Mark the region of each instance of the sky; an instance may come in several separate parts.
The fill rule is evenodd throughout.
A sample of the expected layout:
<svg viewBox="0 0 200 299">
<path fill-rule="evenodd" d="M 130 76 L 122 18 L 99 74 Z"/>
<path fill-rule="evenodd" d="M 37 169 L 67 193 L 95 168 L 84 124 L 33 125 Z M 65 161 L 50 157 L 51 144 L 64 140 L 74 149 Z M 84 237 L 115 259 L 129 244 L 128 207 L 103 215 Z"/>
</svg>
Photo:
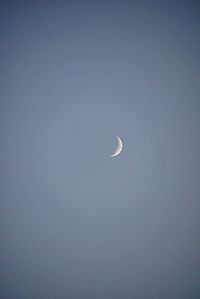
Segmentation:
<svg viewBox="0 0 200 299">
<path fill-rule="evenodd" d="M 0 6 L 0 217 L 0 299 L 7 299 L 158 299 L 200 299 L 200 292 L 200 120 L 200 6 L 198 1 L 119 1 L 60 1 L 22 1 L 2 0 Z M 120 136 L 124 142 L 123 152 L 115 158 L 110 158 L 117 144 L 116 136 Z"/>
</svg>

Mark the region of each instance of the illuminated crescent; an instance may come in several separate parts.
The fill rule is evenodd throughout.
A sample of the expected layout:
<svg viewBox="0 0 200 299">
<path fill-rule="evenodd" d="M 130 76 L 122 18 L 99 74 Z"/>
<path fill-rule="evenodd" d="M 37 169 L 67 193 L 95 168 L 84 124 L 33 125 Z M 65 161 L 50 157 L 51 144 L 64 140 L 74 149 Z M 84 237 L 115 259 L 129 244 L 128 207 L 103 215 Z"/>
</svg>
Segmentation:
<svg viewBox="0 0 200 299">
<path fill-rule="evenodd" d="M 121 152 L 123 148 L 123 144 L 121 139 L 119 139 L 121 138 L 117 136 L 117 139 L 118 143 L 116 148 L 114 152 L 110 157 L 114 157 L 118 156 Z"/>
</svg>

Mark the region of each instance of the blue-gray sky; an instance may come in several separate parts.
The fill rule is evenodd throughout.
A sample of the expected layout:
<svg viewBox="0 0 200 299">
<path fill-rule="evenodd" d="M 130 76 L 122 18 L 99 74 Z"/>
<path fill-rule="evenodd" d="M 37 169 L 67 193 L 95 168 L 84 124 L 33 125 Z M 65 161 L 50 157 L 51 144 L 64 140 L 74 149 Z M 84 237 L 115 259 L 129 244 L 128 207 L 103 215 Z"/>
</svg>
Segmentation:
<svg viewBox="0 0 200 299">
<path fill-rule="evenodd" d="M 1 57 L 0 80 L 0 293 L 1 299 L 153 299 L 200 299 L 200 86 L 200 6 L 198 1 L 184 1 L 1 1 L 0 14 L 0 49 Z M 115 135 L 121 136 L 124 142 L 124 149 L 121 155 L 113 159 L 109 158 L 116 145 Z"/>
</svg>

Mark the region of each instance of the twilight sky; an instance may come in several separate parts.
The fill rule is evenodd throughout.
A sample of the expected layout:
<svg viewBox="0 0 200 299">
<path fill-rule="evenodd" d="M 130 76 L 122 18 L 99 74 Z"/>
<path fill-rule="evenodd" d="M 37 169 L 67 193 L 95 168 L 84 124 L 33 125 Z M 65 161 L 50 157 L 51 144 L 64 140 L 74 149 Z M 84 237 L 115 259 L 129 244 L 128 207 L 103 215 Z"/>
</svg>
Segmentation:
<svg viewBox="0 0 200 299">
<path fill-rule="evenodd" d="M 0 6 L 0 51 L 1 55 L 0 70 L 0 299 L 7 299 L 200 299 L 200 82 L 200 4 L 196 1 L 91 1 L 22 1 L 2 0 Z M 109 158 L 116 145 L 116 135 L 121 136 L 124 142 L 124 149 L 121 155 L 113 159 Z"/>
</svg>

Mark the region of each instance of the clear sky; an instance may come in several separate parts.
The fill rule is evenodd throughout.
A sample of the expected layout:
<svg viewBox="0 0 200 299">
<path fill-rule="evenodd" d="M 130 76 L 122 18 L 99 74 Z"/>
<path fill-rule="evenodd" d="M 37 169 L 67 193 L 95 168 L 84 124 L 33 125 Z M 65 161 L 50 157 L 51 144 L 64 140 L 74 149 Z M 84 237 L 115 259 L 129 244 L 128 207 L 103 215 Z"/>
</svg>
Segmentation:
<svg viewBox="0 0 200 299">
<path fill-rule="evenodd" d="M 0 51 L 1 55 L 0 76 L 0 299 L 9 299 L 200 299 L 200 291 L 200 97 L 200 6 L 198 1 L 27 1 L 0 1 Z M 116 134 L 125 142 L 123 152 L 116 158 L 109 158 L 116 145 Z"/>
</svg>

